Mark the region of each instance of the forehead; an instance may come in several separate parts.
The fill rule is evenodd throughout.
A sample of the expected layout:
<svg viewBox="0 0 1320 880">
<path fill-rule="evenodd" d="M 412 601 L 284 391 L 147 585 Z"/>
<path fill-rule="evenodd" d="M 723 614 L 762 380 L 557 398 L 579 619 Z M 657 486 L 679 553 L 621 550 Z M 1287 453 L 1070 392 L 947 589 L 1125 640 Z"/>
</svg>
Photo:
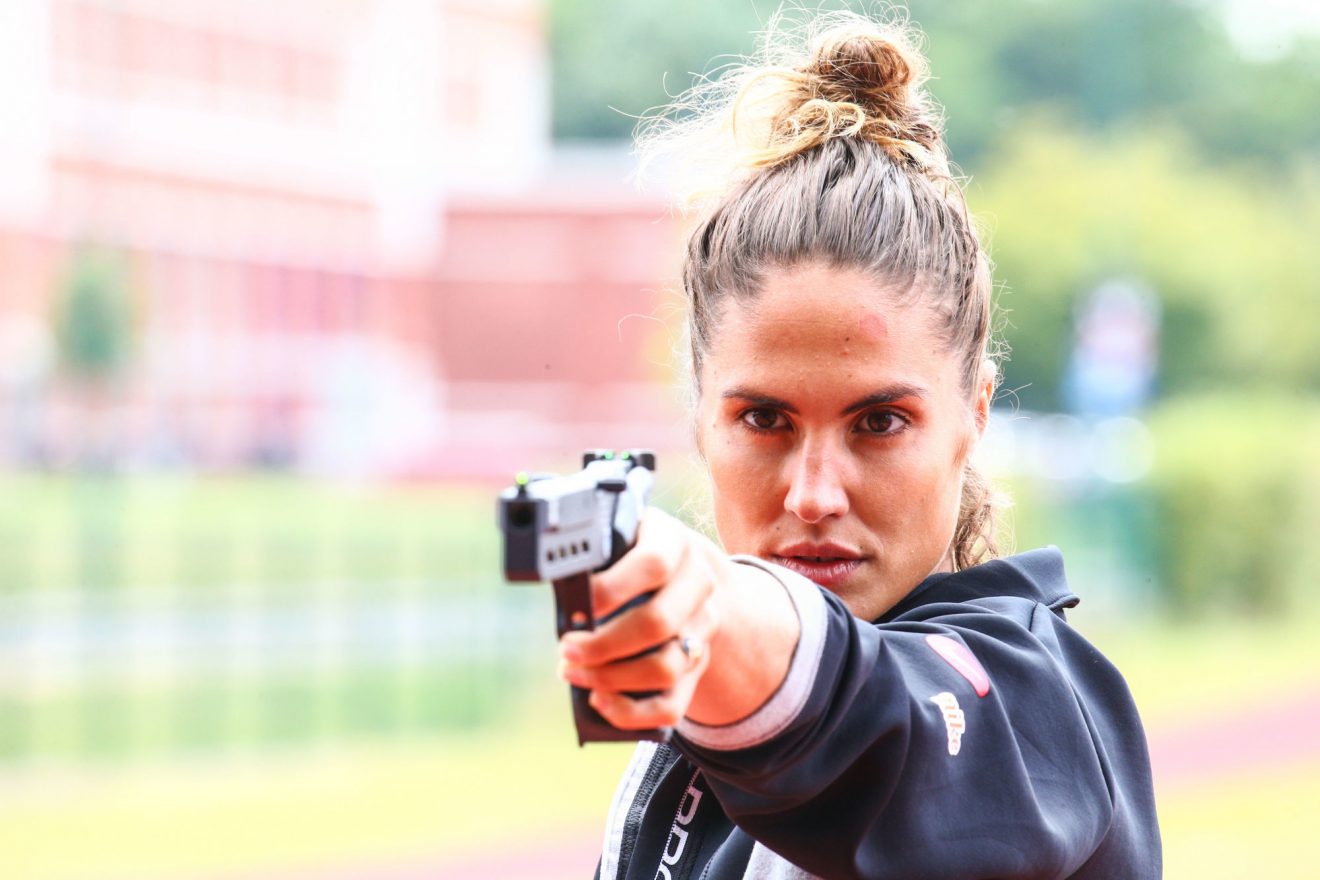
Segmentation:
<svg viewBox="0 0 1320 880">
<path fill-rule="evenodd" d="M 753 370 L 777 381 L 797 380 L 798 384 L 909 380 L 928 386 L 940 386 L 957 367 L 936 329 L 933 311 L 916 301 L 905 286 L 889 286 L 860 271 L 812 263 L 767 271 L 761 290 L 755 296 L 728 303 L 715 330 L 703 370 L 703 378 L 733 381 Z"/>
</svg>

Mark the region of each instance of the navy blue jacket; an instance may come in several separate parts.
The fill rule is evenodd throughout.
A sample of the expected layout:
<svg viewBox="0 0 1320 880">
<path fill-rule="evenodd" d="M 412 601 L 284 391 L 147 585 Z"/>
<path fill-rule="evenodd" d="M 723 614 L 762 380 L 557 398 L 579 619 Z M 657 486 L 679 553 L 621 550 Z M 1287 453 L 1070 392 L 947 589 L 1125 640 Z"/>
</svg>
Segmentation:
<svg viewBox="0 0 1320 880">
<path fill-rule="evenodd" d="M 838 598 L 795 573 L 748 557 L 735 558 L 774 573 L 793 598 L 803 628 L 786 680 L 775 695 L 750 718 L 723 728 L 682 722 L 671 745 L 641 743 L 614 797 L 598 876 L 603 880 L 767 878 L 1057 878 L 1142 880 L 1161 877 L 1161 851 L 1145 737 L 1134 703 L 1119 672 L 1064 620 L 1064 610 L 1078 602 L 1066 586 L 1061 555 L 1052 547 L 985 563 L 958 573 L 932 575 L 875 624 L 855 619 Z"/>
</svg>

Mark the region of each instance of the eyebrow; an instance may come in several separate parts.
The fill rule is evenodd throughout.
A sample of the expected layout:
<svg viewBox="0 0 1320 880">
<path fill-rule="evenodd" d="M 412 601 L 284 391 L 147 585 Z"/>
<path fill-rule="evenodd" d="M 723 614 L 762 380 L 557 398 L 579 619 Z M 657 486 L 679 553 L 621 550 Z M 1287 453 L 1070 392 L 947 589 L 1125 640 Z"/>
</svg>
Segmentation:
<svg viewBox="0 0 1320 880">
<path fill-rule="evenodd" d="M 907 398 L 926 398 L 928 389 L 918 385 L 906 383 L 901 383 L 868 395 L 846 406 L 842 411 L 841 415 L 848 415 L 874 406 L 888 404 Z M 721 398 L 743 400 L 758 406 L 777 409 L 796 414 L 799 410 L 787 401 L 745 386 L 737 386 L 724 391 Z"/>
</svg>

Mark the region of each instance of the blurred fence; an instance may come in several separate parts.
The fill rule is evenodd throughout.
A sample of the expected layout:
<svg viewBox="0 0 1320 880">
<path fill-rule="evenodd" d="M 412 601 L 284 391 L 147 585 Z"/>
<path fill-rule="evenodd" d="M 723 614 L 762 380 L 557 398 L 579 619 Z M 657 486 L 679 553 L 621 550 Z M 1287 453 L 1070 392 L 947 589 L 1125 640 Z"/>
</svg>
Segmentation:
<svg viewBox="0 0 1320 880">
<path fill-rule="evenodd" d="M 543 645 L 542 661 L 552 653 L 549 600 L 503 586 L 493 559 L 493 527 L 474 515 L 484 507 L 476 498 L 445 499 L 436 492 L 369 500 L 286 481 L 270 484 L 253 478 L 209 487 L 147 488 L 109 481 L 35 477 L 9 481 L 0 533 L 0 762 L 58 759 L 98 760 L 379 736 L 433 735 L 494 722 L 513 708 L 528 679 L 529 648 Z M 307 508 L 319 502 L 330 510 L 309 521 Z M 470 541 L 473 526 L 492 532 L 485 540 Z"/>
</svg>

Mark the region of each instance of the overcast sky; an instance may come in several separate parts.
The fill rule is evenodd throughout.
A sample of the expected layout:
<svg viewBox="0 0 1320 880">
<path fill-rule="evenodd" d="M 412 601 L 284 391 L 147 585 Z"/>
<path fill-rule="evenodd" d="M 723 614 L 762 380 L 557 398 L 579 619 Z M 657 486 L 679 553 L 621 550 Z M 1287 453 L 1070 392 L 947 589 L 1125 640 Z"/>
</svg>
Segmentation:
<svg viewBox="0 0 1320 880">
<path fill-rule="evenodd" d="M 1271 58 L 1286 53 L 1299 33 L 1320 34 L 1320 0 L 1218 0 L 1223 4 L 1230 33 L 1243 52 L 1254 58 Z"/>
</svg>

